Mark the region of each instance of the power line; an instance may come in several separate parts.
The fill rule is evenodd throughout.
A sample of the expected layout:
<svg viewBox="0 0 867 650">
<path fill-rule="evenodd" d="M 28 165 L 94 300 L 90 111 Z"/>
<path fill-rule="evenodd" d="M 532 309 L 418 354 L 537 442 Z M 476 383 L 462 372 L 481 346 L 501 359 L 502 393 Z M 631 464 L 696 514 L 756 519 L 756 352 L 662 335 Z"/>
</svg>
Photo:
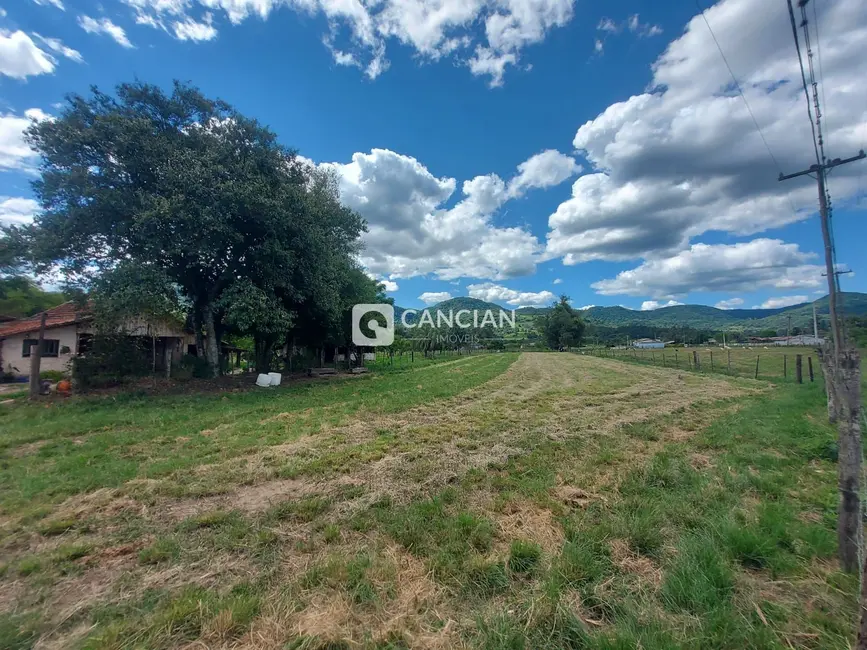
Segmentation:
<svg viewBox="0 0 867 650">
<path fill-rule="evenodd" d="M 817 8 L 818 0 L 813 0 L 813 8 L 814 22 L 816 37 L 816 48 L 819 67 L 819 81 L 821 88 L 822 100 L 827 112 L 827 104 L 825 91 L 824 76 L 820 43 L 819 22 L 818 24 Z M 825 123 L 827 127 L 827 114 L 825 114 Z"/>
<path fill-rule="evenodd" d="M 776 167 L 780 174 L 782 174 L 782 169 L 769 146 L 760 126 L 748 102 L 736 77 L 706 16 L 704 8 L 700 5 L 699 0 L 696 0 L 696 6 L 699 10 L 706 25 L 719 52 L 746 107 L 759 135 Z M 790 202 L 791 204 L 791 197 L 789 197 Z M 792 204 L 794 212 L 794 205 Z"/>
<path fill-rule="evenodd" d="M 807 88 L 807 81 L 801 53 L 799 40 L 794 12 L 791 0 L 788 0 L 788 7 L 796 49 L 802 80 L 803 88 L 807 101 L 807 112 L 811 127 L 816 158 L 818 165 L 822 165 L 817 143 L 815 126 L 810 105 L 810 99 L 809 92 Z"/>
</svg>

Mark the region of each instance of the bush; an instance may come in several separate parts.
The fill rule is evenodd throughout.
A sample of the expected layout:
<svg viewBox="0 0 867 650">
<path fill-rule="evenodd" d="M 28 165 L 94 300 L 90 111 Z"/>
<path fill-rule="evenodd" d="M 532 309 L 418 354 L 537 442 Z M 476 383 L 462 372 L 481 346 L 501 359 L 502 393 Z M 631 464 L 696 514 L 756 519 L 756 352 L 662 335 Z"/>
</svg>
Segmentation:
<svg viewBox="0 0 867 650">
<path fill-rule="evenodd" d="M 122 335 L 97 335 L 91 339 L 91 348 L 85 356 L 77 357 L 72 360 L 72 376 L 79 388 L 85 390 L 116 385 L 130 378 L 145 376 L 151 372 L 151 352 L 149 348 L 150 341 Z"/>
<path fill-rule="evenodd" d="M 56 383 L 62 380 L 67 378 L 67 374 L 61 371 L 55 370 L 46 370 L 40 372 L 40 379 L 50 381 Z"/>
</svg>

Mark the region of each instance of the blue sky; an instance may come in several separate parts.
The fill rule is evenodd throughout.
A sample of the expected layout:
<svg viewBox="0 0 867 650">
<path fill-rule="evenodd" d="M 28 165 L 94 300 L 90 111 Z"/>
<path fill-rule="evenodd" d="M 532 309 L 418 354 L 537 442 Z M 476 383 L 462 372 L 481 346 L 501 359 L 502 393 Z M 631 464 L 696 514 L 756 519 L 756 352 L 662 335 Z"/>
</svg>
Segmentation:
<svg viewBox="0 0 867 650">
<path fill-rule="evenodd" d="M 397 304 L 413 308 L 446 296 L 470 295 L 513 306 L 546 304 L 563 291 L 577 306 L 618 304 L 637 309 L 676 302 L 747 307 L 798 302 L 825 294 L 815 188 L 809 179 L 777 183 L 778 169 L 757 131 L 694 2 L 574 2 L 570 0 L 382 0 L 105 0 L 100 4 L 71 0 L 0 0 L 0 220 L 25 222 L 37 212 L 29 186 L 36 161 L 19 137 L 29 118 L 49 119 L 66 93 L 86 93 L 92 84 L 106 90 L 133 78 L 166 86 L 174 79 L 189 81 L 264 123 L 313 164 L 331 168 L 340 178 L 343 198 L 371 223 L 363 259 L 371 274 L 386 281 Z M 707 8 L 706 16 L 741 85 L 770 148 L 784 172 L 811 164 L 809 125 L 785 3 L 762 0 L 724 0 Z M 822 0 L 817 8 L 828 153 L 832 157 L 852 155 L 867 142 L 867 91 L 854 82 L 867 74 L 860 46 L 867 34 L 867 18 L 856 0 Z M 842 278 L 843 289 L 867 291 L 864 218 L 866 161 L 835 170 L 832 185 L 839 260 L 854 272 Z"/>
</svg>

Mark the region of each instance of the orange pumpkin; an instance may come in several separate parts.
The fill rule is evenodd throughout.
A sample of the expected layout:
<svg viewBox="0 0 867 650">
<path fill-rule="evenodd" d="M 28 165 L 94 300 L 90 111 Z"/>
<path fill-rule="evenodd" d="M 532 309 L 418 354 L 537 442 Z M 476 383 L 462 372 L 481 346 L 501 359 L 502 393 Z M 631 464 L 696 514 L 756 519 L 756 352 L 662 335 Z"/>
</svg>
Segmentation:
<svg viewBox="0 0 867 650">
<path fill-rule="evenodd" d="M 69 380 L 64 379 L 57 383 L 57 392 L 62 394 L 66 394 L 70 393 L 72 388 L 71 383 Z"/>
</svg>

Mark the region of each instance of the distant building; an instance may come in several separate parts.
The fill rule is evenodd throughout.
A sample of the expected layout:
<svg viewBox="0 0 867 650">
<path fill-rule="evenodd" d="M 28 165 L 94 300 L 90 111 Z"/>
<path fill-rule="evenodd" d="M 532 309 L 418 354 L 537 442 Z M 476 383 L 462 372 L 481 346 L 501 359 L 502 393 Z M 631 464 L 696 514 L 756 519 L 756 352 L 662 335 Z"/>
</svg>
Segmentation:
<svg viewBox="0 0 867 650">
<path fill-rule="evenodd" d="M 824 338 L 815 336 L 810 334 L 801 335 L 786 337 L 775 337 L 774 345 L 783 346 L 820 346 L 824 344 L 825 340 Z"/>
<path fill-rule="evenodd" d="M 804 334 L 793 336 L 757 337 L 749 337 L 749 343 L 755 345 L 760 344 L 764 345 L 785 346 L 820 346 L 824 344 L 825 338 L 815 336 L 810 334 Z"/>
<path fill-rule="evenodd" d="M 637 339 L 632 342 L 632 346 L 636 348 L 647 349 L 660 349 L 665 347 L 665 343 L 657 339 L 644 338 L 640 339 Z"/>
</svg>

